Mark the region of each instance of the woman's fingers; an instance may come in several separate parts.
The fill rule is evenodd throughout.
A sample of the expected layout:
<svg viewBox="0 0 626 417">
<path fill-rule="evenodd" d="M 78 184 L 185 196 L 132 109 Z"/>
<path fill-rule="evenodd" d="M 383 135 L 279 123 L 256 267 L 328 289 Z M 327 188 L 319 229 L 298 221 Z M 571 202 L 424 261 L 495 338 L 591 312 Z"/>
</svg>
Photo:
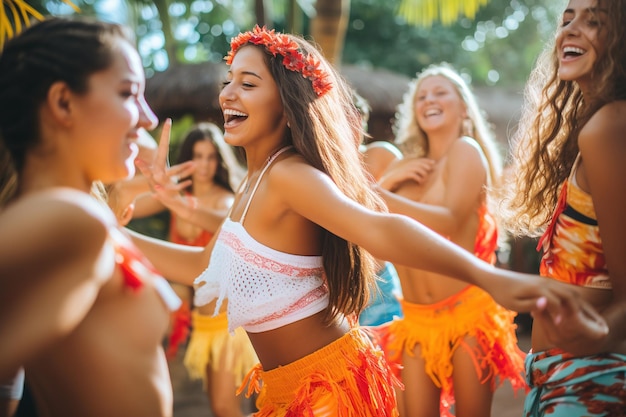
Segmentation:
<svg viewBox="0 0 626 417">
<path fill-rule="evenodd" d="M 532 311 L 533 319 L 541 323 L 545 335 L 552 344 L 566 350 L 580 354 L 591 353 L 602 350 L 600 341 L 607 336 L 609 330 L 606 322 L 598 311 L 575 291 L 568 288 L 553 287 L 550 292 L 552 293 L 551 298 L 557 301 L 547 302 L 544 308 L 537 308 Z"/>
<path fill-rule="evenodd" d="M 162 129 L 158 146 L 156 155 L 155 164 L 160 167 L 164 170 L 169 167 L 168 159 L 169 151 L 169 145 L 171 130 L 172 122 L 171 118 L 167 118 L 164 123 Z"/>
<path fill-rule="evenodd" d="M 181 179 L 189 177 L 195 170 L 197 165 L 192 161 L 187 161 L 180 164 L 175 165 L 167 169 L 167 174 L 170 179 L 175 183 L 179 183 Z"/>
</svg>

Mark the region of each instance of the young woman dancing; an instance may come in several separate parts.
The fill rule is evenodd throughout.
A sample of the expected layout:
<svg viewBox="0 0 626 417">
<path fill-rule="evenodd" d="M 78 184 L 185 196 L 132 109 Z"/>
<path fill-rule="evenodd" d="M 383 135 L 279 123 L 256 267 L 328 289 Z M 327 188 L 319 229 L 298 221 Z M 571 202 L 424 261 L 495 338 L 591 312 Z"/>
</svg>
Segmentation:
<svg viewBox="0 0 626 417">
<path fill-rule="evenodd" d="M 136 241 L 169 279 L 187 283 L 197 276 L 195 302 L 200 305 L 227 298 L 229 329 L 245 328 L 262 364 L 250 373 L 249 390 L 260 390 L 257 416 L 315 415 L 360 416 L 396 416 L 397 410 L 393 386 L 397 384 L 380 350 L 375 348 L 363 331 L 353 325 L 366 300 L 375 273 L 373 257 L 449 275 L 486 288 L 506 307 L 522 311 L 549 309 L 548 315 L 564 314 L 581 322 L 591 334 L 605 330 L 601 321 L 565 287 L 555 282 L 546 286 L 542 278 L 494 268 L 405 216 L 389 214 L 369 184 L 357 149 L 363 135 L 359 115 L 353 104 L 350 89 L 316 48 L 300 37 L 257 28 L 233 38 L 227 61 L 230 67 L 219 101 L 225 116 L 225 139 L 229 144 L 245 148 L 248 170 L 247 180 L 236 194 L 233 208 L 210 244 L 204 249 L 179 246 L 134 234 Z M 159 145 L 159 163 L 152 167 L 142 166 L 142 171 L 165 190 L 168 182 L 165 167 L 168 140 L 166 129 Z"/>
<path fill-rule="evenodd" d="M 609 332 L 600 339 L 581 336 L 576 323 L 565 323 L 557 328 L 551 321 L 536 314 L 532 330 L 532 350 L 526 360 L 527 380 L 532 389 L 525 402 L 525 416 L 618 416 L 626 413 L 626 258 L 626 197 L 623 192 L 626 188 L 626 58 L 626 2 L 618 0 L 570 0 L 565 8 L 554 41 L 541 57 L 528 82 L 524 110 L 513 145 L 511 177 L 507 189 L 511 192 L 506 201 L 508 225 L 513 233 L 534 236 L 542 235 L 537 248 L 544 251 L 539 272 L 553 281 L 564 282 L 601 313 L 608 326 Z"/>
<path fill-rule="evenodd" d="M 173 290 L 136 248 L 106 204 L 92 195 L 92 186 L 99 181 L 109 184 L 133 176 L 141 129 L 151 130 L 157 122 L 143 95 L 145 83 L 143 68 L 129 30 L 117 25 L 86 20 L 50 18 L 23 31 L 5 44 L 0 60 L 0 150 L 10 155 L 10 164 L 2 165 L 3 176 L 15 178 L 15 188 L 0 193 L 9 197 L 0 214 L 0 379 L 5 380 L 23 366 L 41 416 L 119 416 L 170 417 L 173 411 L 172 389 L 162 344 L 170 312 L 181 304 Z"/>
</svg>

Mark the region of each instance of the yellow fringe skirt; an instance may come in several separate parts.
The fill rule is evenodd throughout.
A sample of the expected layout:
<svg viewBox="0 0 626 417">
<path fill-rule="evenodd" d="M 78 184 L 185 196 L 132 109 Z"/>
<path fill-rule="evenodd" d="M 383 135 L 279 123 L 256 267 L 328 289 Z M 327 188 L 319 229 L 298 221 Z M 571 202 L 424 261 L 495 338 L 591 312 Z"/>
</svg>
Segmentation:
<svg viewBox="0 0 626 417">
<path fill-rule="evenodd" d="M 259 411 L 253 415 L 259 417 L 398 417 L 394 386 L 402 386 L 390 369 L 381 350 L 373 346 L 370 340 L 362 330 L 353 329 L 340 339 L 305 357 L 289 364 L 266 372 L 258 364 L 249 374 L 237 393 L 242 392 L 247 384 L 247 396 L 252 395 L 253 391 L 259 393 L 256 404 Z"/>
<path fill-rule="evenodd" d="M 524 377 L 524 363 L 525 353 L 519 349 L 515 332 L 516 326 L 514 322 L 515 313 L 505 309 L 496 303 L 488 293 L 475 286 L 469 286 L 458 293 L 440 302 L 427 305 L 418 305 L 401 300 L 404 316 L 374 330 L 390 362 L 401 368 L 403 350 L 413 357 L 416 345 L 420 346 L 426 372 L 436 386 L 442 389 L 442 402 L 449 406 L 454 402 L 452 380 L 453 369 L 452 358 L 457 348 L 462 347 L 472 355 L 477 375 L 485 375 L 483 383 L 489 382 L 493 391 L 505 380 L 509 380 L 515 390 L 521 389 L 528 390 Z M 465 343 L 465 338 L 473 338 L 479 343 L 473 348 Z"/>
<path fill-rule="evenodd" d="M 192 333 L 186 351 L 184 359 L 184 364 L 191 379 L 202 379 L 206 385 L 206 369 L 209 364 L 213 370 L 223 369 L 232 371 L 235 376 L 236 386 L 239 386 L 250 369 L 259 362 L 254 350 L 245 331 L 241 328 L 236 329 L 233 336 L 228 331 L 228 325 L 226 311 L 215 316 L 208 316 L 192 311 Z"/>
</svg>

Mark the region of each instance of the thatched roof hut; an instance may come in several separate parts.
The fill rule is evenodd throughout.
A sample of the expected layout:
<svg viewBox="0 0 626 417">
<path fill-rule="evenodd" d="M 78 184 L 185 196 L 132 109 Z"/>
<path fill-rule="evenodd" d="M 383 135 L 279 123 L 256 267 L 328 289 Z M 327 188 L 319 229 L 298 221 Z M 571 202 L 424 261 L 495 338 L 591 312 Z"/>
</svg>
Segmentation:
<svg viewBox="0 0 626 417">
<path fill-rule="evenodd" d="M 222 83 L 225 78 L 227 68 L 225 63 L 206 62 L 206 63 L 172 65 L 165 71 L 156 73 L 147 80 L 145 93 L 146 99 L 160 120 L 170 117 L 175 119 L 190 115 L 197 121 L 211 121 L 221 125 L 224 121 L 219 107 L 218 98 Z"/>
</svg>

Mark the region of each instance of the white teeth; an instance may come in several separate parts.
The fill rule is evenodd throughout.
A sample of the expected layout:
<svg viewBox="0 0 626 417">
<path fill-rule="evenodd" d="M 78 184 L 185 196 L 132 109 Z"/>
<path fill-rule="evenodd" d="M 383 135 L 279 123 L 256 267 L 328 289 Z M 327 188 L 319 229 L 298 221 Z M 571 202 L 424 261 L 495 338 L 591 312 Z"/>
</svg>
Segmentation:
<svg viewBox="0 0 626 417">
<path fill-rule="evenodd" d="M 583 54 L 585 51 L 583 49 L 575 47 L 568 46 L 563 48 L 563 53 L 572 53 Z"/>
<path fill-rule="evenodd" d="M 246 113 L 240 112 L 236 110 L 230 109 L 224 109 L 223 113 L 224 115 L 237 116 L 246 117 L 247 115 Z"/>
<path fill-rule="evenodd" d="M 437 115 L 441 113 L 439 110 L 436 110 L 432 109 L 434 110 L 430 110 L 426 112 L 425 113 L 426 116 L 430 116 Z"/>
</svg>

